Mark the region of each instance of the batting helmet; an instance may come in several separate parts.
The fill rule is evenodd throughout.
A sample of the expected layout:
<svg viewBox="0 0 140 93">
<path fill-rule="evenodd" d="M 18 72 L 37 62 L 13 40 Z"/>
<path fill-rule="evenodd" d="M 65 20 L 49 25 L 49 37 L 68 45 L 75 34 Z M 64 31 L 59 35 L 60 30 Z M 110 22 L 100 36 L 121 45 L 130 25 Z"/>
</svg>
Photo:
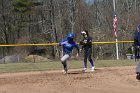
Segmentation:
<svg viewBox="0 0 140 93">
<path fill-rule="evenodd" d="M 69 33 L 67 37 L 70 38 L 74 38 L 74 34 L 73 33 Z"/>
</svg>

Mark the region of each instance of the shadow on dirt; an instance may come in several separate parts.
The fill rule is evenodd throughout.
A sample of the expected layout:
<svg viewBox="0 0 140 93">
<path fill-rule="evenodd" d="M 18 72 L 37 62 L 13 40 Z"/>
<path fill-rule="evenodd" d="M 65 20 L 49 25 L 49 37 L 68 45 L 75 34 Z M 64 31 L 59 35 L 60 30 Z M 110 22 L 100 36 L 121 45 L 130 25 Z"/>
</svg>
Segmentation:
<svg viewBox="0 0 140 93">
<path fill-rule="evenodd" d="M 69 74 L 79 74 L 88 73 L 92 73 L 101 72 L 103 70 L 99 69 L 95 69 L 95 71 L 88 70 L 85 72 L 81 70 L 82 71 L 73 71 L 67 73 Z"/>
<path fill-rule="evenodd" d="M 70 71 L 72 72 L 68 72 L 68 74 L 80 74 L 84 72 L 81 71 Z"/>
</svg>

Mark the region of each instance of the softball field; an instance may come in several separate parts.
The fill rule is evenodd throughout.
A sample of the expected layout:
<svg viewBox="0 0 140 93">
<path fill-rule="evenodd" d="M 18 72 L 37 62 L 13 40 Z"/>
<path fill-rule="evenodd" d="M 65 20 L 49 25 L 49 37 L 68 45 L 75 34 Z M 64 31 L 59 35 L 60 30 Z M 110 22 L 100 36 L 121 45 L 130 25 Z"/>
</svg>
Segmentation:
<svg viewBox="0 0 140 93">
<path fill-rule="evenodd" d="M 94 72 L 86 71 L 88 72 L 84 73 L 82 72 L 82 68 L 74 69 L 70 68 L 67 75 L 63 75 L 61 70 L 60 69 L 56 70 L 36 71 L 29 71 L 23 72 L 9 73 L 8 72 L 4 73 L 0 73 L 0 93 L 139 93 L 140 91 L 140 83 L 137 79 L 136 81 L 135 67 L 134 65 L 132 66 L 129 65 L 129 66 L 101 67 L 97 66 Z M 1 66 L 0 69 L 2 68 Z"/>
</svg>

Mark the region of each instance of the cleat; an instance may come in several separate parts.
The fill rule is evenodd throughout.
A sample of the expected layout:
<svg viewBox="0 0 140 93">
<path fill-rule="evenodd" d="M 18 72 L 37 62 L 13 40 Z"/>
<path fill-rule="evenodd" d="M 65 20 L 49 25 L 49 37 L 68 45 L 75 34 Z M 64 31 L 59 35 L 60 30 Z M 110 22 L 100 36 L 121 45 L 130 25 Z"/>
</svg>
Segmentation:
<svg viewBox="0 0 140 93">
<path fill-rule="evenodd" d="M 68 73 L 65 71 L 64 71 L 63 75 L 64 73 L 64 75 Z"/>
<path fill-rule="evenodd" d="M 62 70 L 62 71 L 64 75 L 68 73 L 67 72 L 66 70 Z"/>
<path fill-rule="evenodd" d="M 92 67 L 91 70 L 92 72 L 95 71 L 95 67 Z"/>
<path fill-rule="evenodd" d="M 81 71 L 86 72 L 87 68 L 85 68 Z"/>
</svg>

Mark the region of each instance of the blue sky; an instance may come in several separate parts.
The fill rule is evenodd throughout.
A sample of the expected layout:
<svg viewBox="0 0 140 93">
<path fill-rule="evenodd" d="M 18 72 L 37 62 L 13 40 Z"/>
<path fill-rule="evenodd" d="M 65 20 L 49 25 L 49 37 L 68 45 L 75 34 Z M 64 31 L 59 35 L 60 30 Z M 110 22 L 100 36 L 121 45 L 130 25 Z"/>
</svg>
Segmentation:
<svg viewBox="0 0 140 93">
<path fill-rule="evenodd" d="M 94 0 L 85 0 L 86 3 L 90 5 L 92 5 L 94 2 Z"/>
<path fill-rule="evenodd" d="M 93 0 L 84 0 L 88 3 L 93 3 L 95 1 Z"/>
</svg>

